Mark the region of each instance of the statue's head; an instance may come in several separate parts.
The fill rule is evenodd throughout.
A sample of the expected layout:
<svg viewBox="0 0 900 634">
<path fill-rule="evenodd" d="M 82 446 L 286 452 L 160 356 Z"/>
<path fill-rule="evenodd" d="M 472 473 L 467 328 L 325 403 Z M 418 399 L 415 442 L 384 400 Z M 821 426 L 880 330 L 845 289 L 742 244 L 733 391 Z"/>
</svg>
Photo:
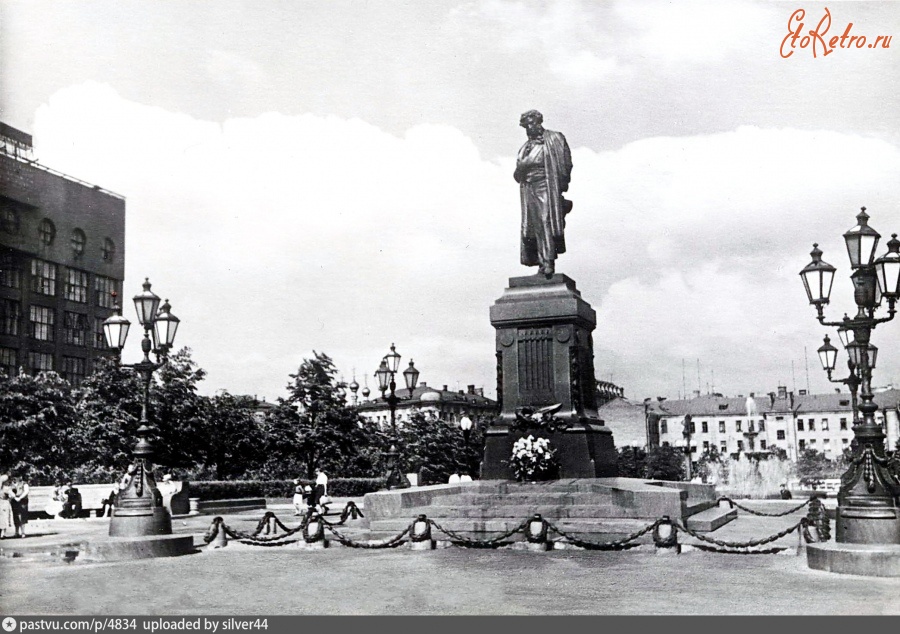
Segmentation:
<svg viewBox="0 0 900 634">
<path fill-rule="evenodd" d="M 521 115 L 520 120 L 520 126 L 526 129 L 529 138 L 533 138 L 539 136 L 543 130 L 542 124 L 543 120 L 543 115 L 537 110 L 529 110 Z"/>
</svg>

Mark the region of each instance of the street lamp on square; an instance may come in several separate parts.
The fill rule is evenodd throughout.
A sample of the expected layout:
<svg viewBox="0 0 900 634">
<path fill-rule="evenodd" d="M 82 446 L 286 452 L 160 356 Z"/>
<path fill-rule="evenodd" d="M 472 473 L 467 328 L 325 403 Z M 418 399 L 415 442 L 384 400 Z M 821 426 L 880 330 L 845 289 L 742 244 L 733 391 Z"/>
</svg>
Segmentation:
<svg viewBox="0 0 900 634">
<path fill-rule="evenodd" d="M 799 272 L 810 304 L 815 306 L 818 320 L 822 325 L 836 327 L 848 354 L 849 377 L 835 381 L 830 376 L 836 364 L 837 352 L 826 335 L 824 344 L 819 350 L 820 359 L 830 381 L 848 384 L 854 401 L 854 455 L 848 471 L 842 477 L 838 500 L 836 538 L 838 542 L 861 544 L 900 544 L 900 482 L 889 466 L 885 453 L 885 433 L 874 417 L 878 407 L 874 402 L 871 380 L 877 357 L 877 349 L 870 341 L 872 332 L 878 325 L 892 320 L 896 313 L 895 303 L 900 296 L 900 242 L 893 234 L 886 254 L 876 259 L 874 254 L 881 235 L 868 225 L 869 217 L 864 206 L 857 216 L 857 224 L 843 235 L 853 271 L 850 277 L 854 287 L 854 299 L 858 309 L 855 316 L 838 322 L 826 322 L 823 307 L 829 303 L 832 282 L 836 269 L 822 260 L 822 252 L 814 243 L 811 262 Z M 887 316 L 876 318 L 876 311 L 887 299 Z M 860 401 L 856 406 L 857 387 Z"/>
<path fill-rule="evenodd" d="M 153 447 L 147 437 L 152 430 L 148 421 L 149 398 L 149 388 L 154 372 L 167 364 L 167 355 L 173 344 L 180 320 L 171 313 L 171 307 L 166 299 L 160 309 L 160 298 L 152 292 L 149 280 L 145 279 L 142 292 L 133 298 L 139 322 L 144 331 L 141 347 L 144 357 L 140 362 L 126 366 L 139 373 L 143 380 L 143 398 L 140 425 L 137 431 L 138 441 L 133 450 L 134 461 L 123 478 L 110 522 L 109 535 L 116 537 L 128 537 L 171 534 L 171 518 L 163 503 L 152 472 Z M 103 326 L 107 344 L 121 353 L 129 333 L 130 323 L 121 313 L 121 309 L 117 305 L 117 313 L 105 320 Z M 151 351 L 157 357 L 156 363 L 150 360 Z"/>
<path fill-rule="evenodd" d="M 392 435 L 392 444 L 385 456 L 388 469 L 386 480 L 386 489 L 393 489 L 409 488 L 411 484 L 401 468 L 398 446 L 400 441 L 396 423 L 396 409 L 401 399 L 396 394 L 396 385 L 395 378 L 400 365 L 401 355 L 396 352 L 395 346 L 392 342 L 389 354 L 384 356 L 375 374 L 382 397 L 389 406 Z M 418 380 L 419 373 L 411 359 L 409 366 L 403 373 L 404 379 L 411 399 Z M 389 388 L 390 393 L 386 394 Z"/>
</svg>

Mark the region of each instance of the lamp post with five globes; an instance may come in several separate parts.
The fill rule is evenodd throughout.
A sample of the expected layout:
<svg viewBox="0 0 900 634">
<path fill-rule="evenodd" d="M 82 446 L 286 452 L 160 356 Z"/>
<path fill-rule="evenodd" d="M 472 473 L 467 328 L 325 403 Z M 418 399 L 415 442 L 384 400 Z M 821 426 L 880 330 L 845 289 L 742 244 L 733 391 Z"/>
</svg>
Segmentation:
<svg viewBox="0 0 900 634">
<path fill-rule="evenodd" d="M 800 273 L 810 304 L 816 307 L 818 321 L 823 325 L 838 328 L 850 356 L 850 376 L 843 380 L 853 392 L 859 388 L 858 417 L 854 416 L 853 430 L 856 447 L 850 467 L 842 477 L 838 498 L 836 542 L 863 544 L 900 544 L 900 480 L 892 473 L 885 452 L 885 432 L 874 418 L 878 407 L 874 402 L 871 382 L 877 351 L 870 341 L 872 331 L 878 325 L 892 320 L 896 313 L 895 304 L 900 296 L 900 242 L 894 233 L 888 244 L 888 252 L 875 260 L 875 251 L 881 235 L 867 224 L 869 218 L 864 206 L 857 216 L 857 224 L 843 235 L 850 258 L 857 314 L 837 322 L 826 322 L 823 309 L 829 302 L 835 267 L 822 260 L 822 252 L 815 243 L 811 254 L 812 260 Z M 823 366 L 830 376 L 836 364 L 837 351 L 827 338 L 825 344 L 818 350 Z M 875 317 L 882 300 L 887 300 L 888 311 L 885 317 Z"/>
</svg>

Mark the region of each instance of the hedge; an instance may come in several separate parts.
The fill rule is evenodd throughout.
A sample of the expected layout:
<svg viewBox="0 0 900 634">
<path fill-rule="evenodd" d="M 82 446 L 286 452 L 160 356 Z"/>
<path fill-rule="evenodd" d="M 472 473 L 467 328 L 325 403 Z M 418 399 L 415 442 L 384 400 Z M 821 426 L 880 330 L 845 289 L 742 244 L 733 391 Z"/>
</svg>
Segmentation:
<svg viewBox="0 0 900 634">
<path fill-rule="evenodd" d="M 241 481 L 189 481 L 190 496 L 206 500 L 233 499 L 253 497 L 288 498 L 293 495 L 294 485 L 292 480 L 245 480 Z M 334 497 L 360 497 L 364 494 L 384 489 L 384 478 L 333 478 L 328 480 L 328 494 Z M 313 481 L 302 480 L 300 484 L 313 486 Z"/>
</svg>

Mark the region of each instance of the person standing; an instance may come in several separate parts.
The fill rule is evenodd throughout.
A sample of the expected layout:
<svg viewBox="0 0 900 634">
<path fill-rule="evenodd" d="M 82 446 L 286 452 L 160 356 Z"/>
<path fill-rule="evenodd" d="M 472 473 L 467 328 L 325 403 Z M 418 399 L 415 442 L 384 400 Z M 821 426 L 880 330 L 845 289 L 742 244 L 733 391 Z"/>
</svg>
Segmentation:
<svg viewBox="0 0 900 634">
<path fill-rule="evenodd" d="M 7 538 L 9 529 L 14 529 L 15 525 L 15 521 L 11 504 L 11 500 L 13 496 L 12 489 L 9 482 L 9 476 L 5 474 L 0 475 L 0 538 Z"/>
<path fill-rule="evenodd" d="M 25 526 L 28 522 L 29 504 L 29 486 L 23 477 L 18 477 L 15 481 L 12 490 L 13 496 L 11 502 L 15 526 L 16 535 L 23 538 L 25 537 Z"/>
<path fill-rule="evenodd" d="M 293 493 L 292 502 L 294 509 L 294 515 L 299 516 L 302 514 L 305 501 L 304 489 L 298 478 L 293 481 Z"/>
<path fill-rule="evenodd" d="M 315 471 L 316 477 L 315 484 L 315 488 L 312 501 L 311 506 L 315 506 L 317 512 L 323 513 L 327 510 L 323 506 L 331 501 L 328 499 L 322 500 L 327 497 L 327 490 L 328 478 L 323 470 L 317 468 Z"/>
</svg>

